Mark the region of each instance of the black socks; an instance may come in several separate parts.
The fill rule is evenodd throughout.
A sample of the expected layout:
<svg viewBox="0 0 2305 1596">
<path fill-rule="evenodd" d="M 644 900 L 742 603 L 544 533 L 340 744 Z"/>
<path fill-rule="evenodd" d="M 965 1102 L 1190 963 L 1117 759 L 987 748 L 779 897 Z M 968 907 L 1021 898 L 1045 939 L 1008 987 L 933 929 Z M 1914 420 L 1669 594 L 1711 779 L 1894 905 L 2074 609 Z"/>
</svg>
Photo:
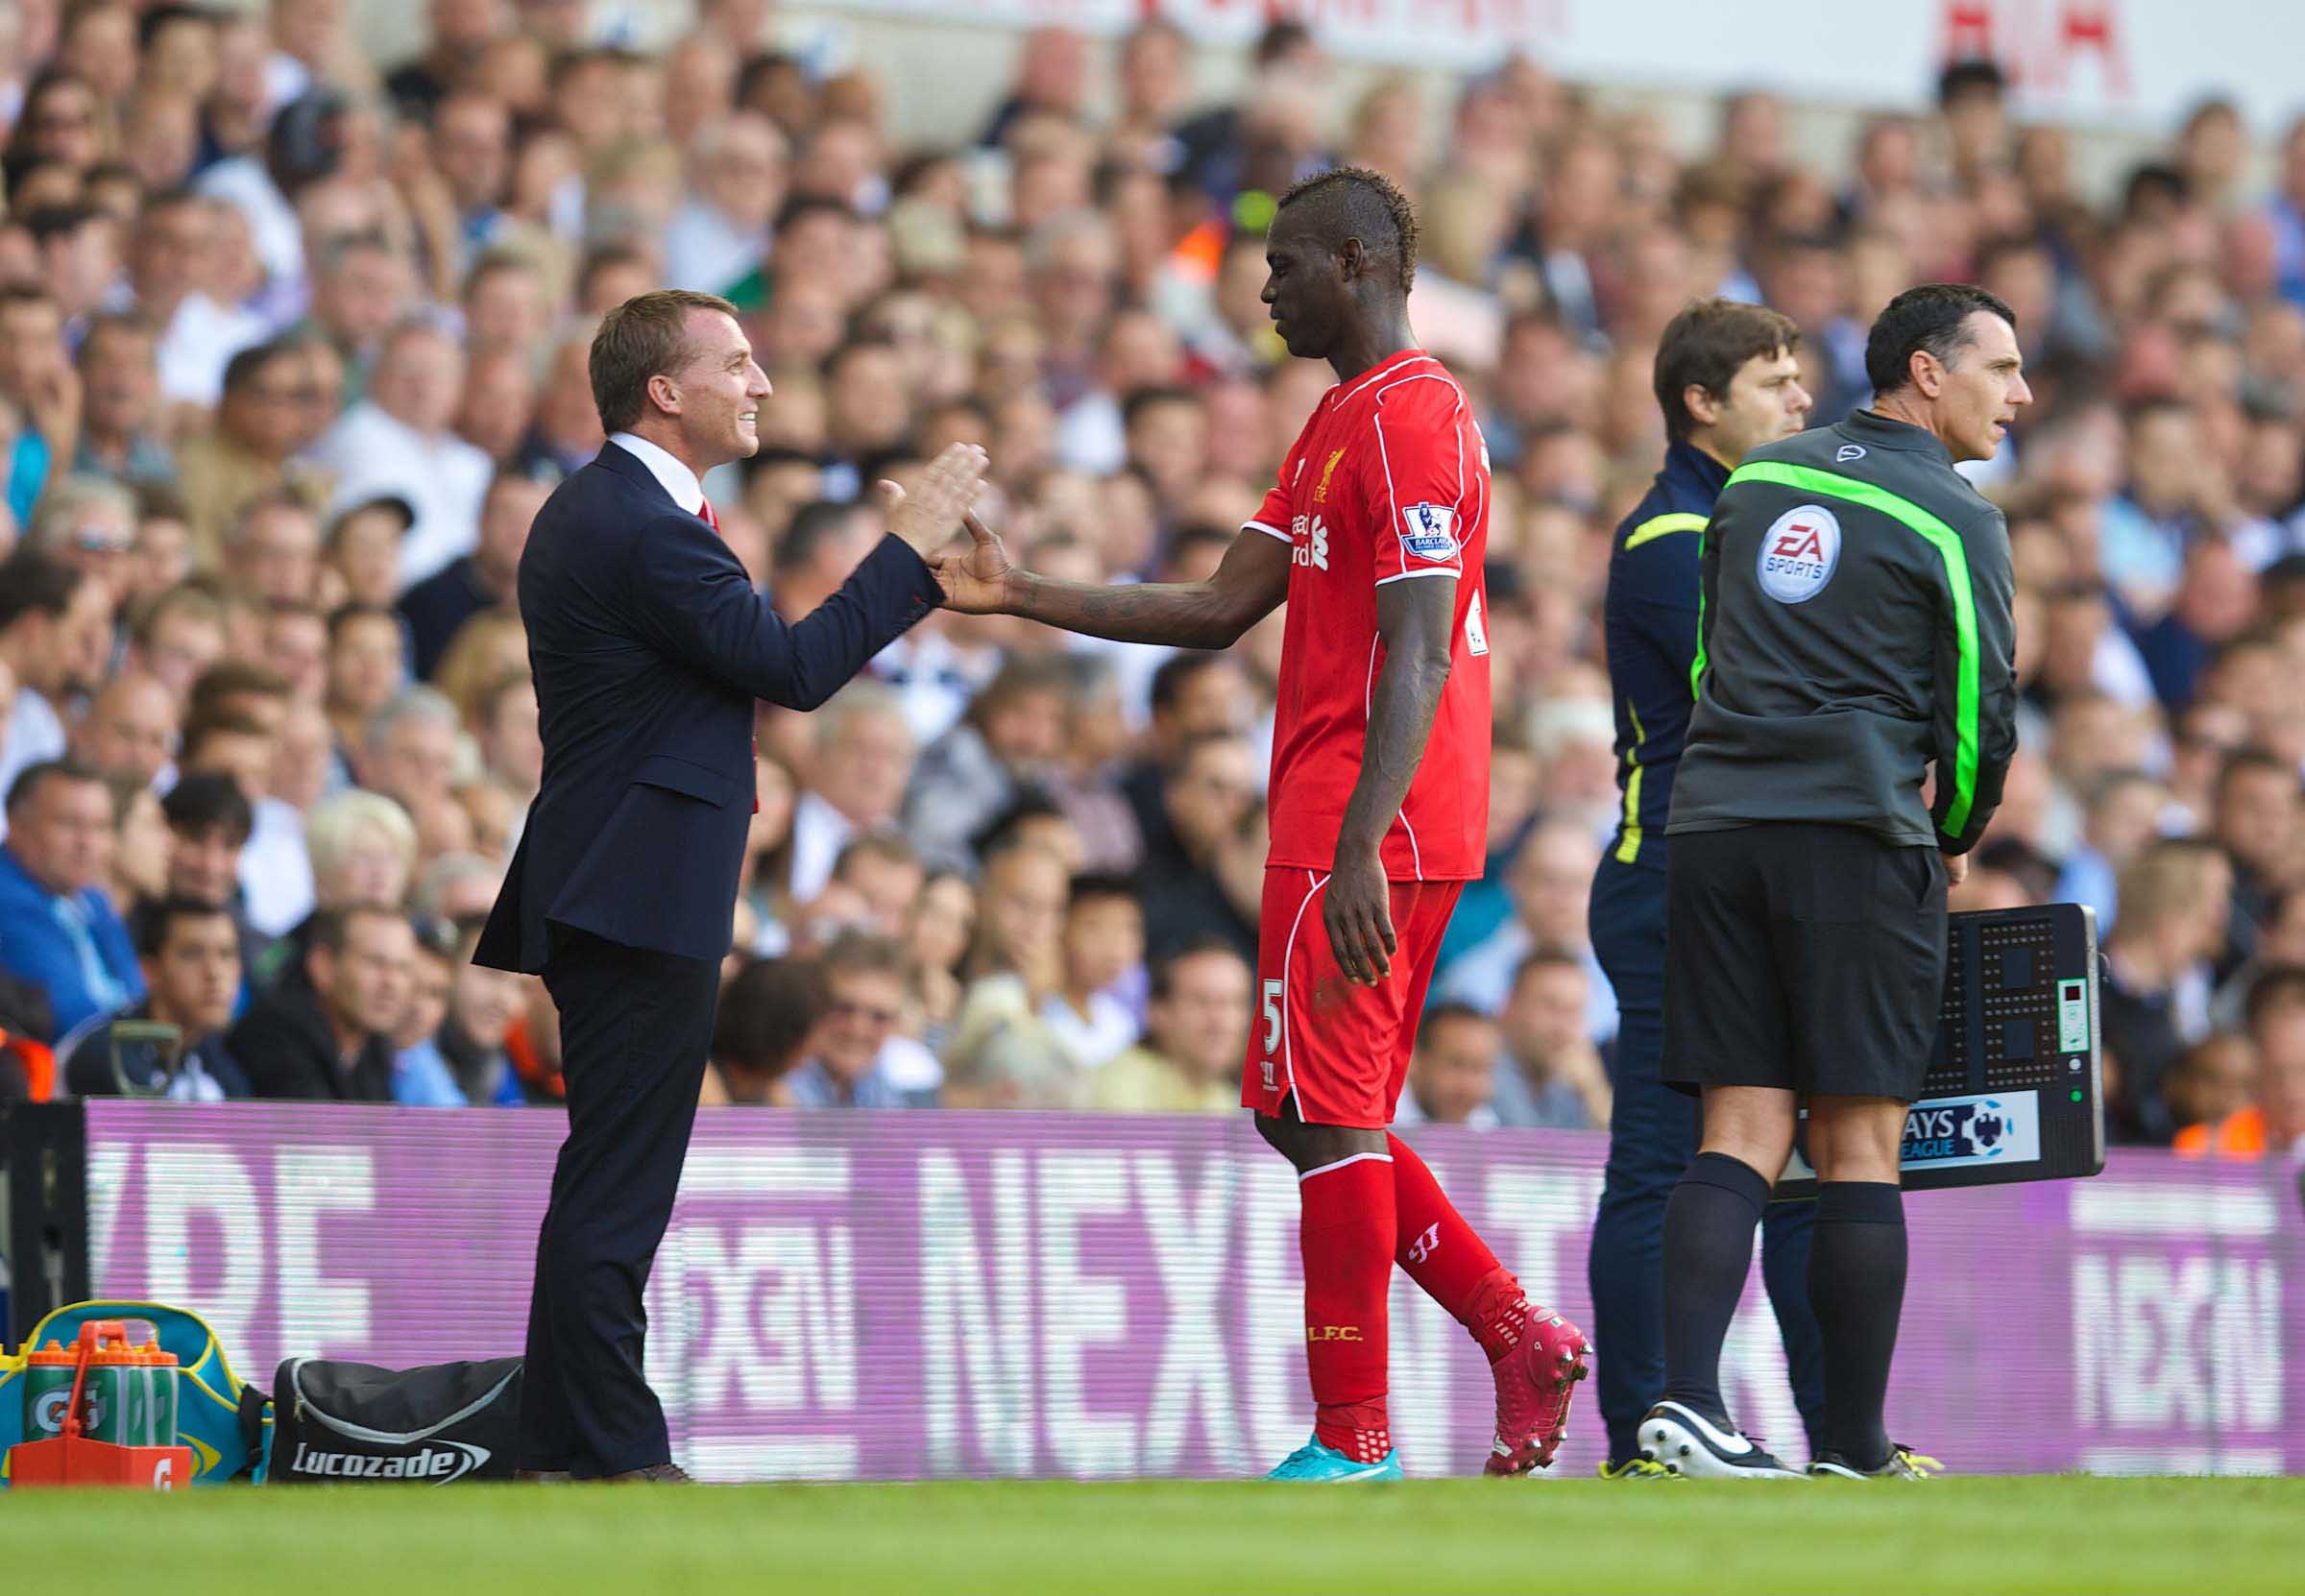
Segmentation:
<svg viewBox="0 0 2305 1596">
<path fill-rule="evenodd" d="M 1808 1275 L 1808 1295 L 1822 1334 L 1825 1402 L 1819 1443 L 1859 1468 L 1877 1468 L 1890 1458 L 1882 1409 L 1906 1284 L 1907 1249 L 1901 1188 L 1896 1184 L 1844 1181 L 1820 1184 Z M 1770 1183 L 1743 1162 L 1724 1154 L 1700 1153 L 1674 1190 L 1666 1206 L 1663 1245 L 1665 1399 L 1686 1405 L 1727 1428 L 1731 1421 L 1717 1383 L 1720 1353 L 1750 1268 L 1755 1231 L 1770 1194 Z"/>
<path fill-rule="evenodd" d="M 1897 1337 L 1907 1270 L 1907 1239 L 1899 1185 L 1868 1182 L 1832 1182 L 1820 1185 L 1808 1270 L 1808 1294 L 1822 1333 L 1825 1401 L 1820 1443 L 1860 1468 L 1876 1468 L 1889 1460 L 1890 1444 L 1882 1418 L 1885 1390 Z"/>
<path fill-rule="evenodd" d="M 1755 1232 L 1770 1195 L 1770 1182 L 1745 1163 L 1724 1154 L 1704 1152 L 1694 1159 L 1667 1201 L 1663 1237 L 1665 1399 L 1684 1404 L 1727 1428 L 1729 1421 L 1717 1381 L 1721 1350 L 1751 1266 Z M 1899 1229 L 1899 1285 L 1902 1289 L 1903 1229 Z M 1813 1254 L 1809 1276 L 1813 1295 L 1818 1275 Z M 1832 1363 L 1827 1365 L 1830 1410 Z M 1819 1244 L 1825 1238 L 1820 1213 Z"/>
</svg>

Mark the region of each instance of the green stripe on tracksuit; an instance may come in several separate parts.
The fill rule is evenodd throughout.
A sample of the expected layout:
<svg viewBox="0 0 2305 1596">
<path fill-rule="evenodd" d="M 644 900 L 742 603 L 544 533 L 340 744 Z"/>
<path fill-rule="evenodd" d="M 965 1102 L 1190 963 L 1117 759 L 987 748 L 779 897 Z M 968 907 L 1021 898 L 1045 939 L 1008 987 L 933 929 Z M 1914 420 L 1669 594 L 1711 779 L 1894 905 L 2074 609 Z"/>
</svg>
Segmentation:
<svg viewBox="0 0 2305 1596">
<path fill-rule="evenodd" d="M 1955 855 L 1975 846 L 1996 810 L 2015 740 L 2013 577 L 2002 516 L 1956 472 L 1945 445 L 1922 428 L 1859 410 L 1841 423 L 1759 447 L 1727 478 L 1700 544 L 1699 631 L 1690 672 L 1695 704 L 1675 783 L 1667 834 L 1778 822 L 1853 825 L 1896 845 L 1933 846 Z M 1934 796 L 1923 803 L 1923 775 L 1934 764 Z"/>
<path fill-rule="evenodd" d="M 1944 830 L 1957 834 L 1965 826 L 1976 798 L 1979 745 L 1978 712 L 1979 664 L 1973 588 L 1968 559 L 1959 535 L 1940 518 L 1915 502 L 1860 479 L 1814 468 L 1757 461 L 1739 468 L 1730 478 L 1732 486 L 1741 480 L 1773 482 L 1803 493 L 1836 497 L 1877 510 L 1901 522 L 1931 543 L 1942 559 L 1953 608 L 1959 663 L 1955 717 L 1958 740 L 1953 771 L 1953 795 L 1943 823 Z"/>
</svg>

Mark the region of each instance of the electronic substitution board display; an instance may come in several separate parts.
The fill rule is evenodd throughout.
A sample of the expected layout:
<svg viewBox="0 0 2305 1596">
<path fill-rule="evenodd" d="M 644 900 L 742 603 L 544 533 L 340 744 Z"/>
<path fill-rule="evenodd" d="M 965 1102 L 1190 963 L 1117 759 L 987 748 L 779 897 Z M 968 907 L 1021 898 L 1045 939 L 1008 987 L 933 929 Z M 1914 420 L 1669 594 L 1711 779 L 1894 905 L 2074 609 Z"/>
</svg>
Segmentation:
<svg viewBox="0 0 2305 1596">
<path fill-rule="evenodd" d="M 1949 915 L 1948 969 L 1935 1049 L 1921 1099 L 1909 1108 L 1903 1135 L 1903 1185 L 1909 1190 L 2095 1175 L 2105 1164 L 2099 1031 L 2099 957 L 2094 912 L 2083 905 L 2060 904 Z M 1805 1134 L 1775 1192 L 1779 1197 L 1814 1197 L 1817 1180 L 1805 1156 Z"/>
</svg>

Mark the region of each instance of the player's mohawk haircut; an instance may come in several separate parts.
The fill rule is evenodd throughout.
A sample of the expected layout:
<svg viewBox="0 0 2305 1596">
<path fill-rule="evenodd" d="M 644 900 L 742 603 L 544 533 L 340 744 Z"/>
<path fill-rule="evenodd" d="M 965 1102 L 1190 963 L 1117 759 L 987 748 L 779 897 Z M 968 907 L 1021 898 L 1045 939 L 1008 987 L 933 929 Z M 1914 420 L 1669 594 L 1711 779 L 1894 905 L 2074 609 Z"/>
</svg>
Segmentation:
<svg viewBox="0 0 2305 1596">
<path fill-rule="evenodd" d="M 1412 204 L 1392 180 L 1371 168 L 1347 166 L 1329 169 L 1297 182 L 1282 196 L 1275 212 L 1301 206 L 1317 217 L 1334 240 L 1355 235 L 1374 254 L 1390 249 L 1396 254 L 1400 286 L 1404 293 L 1413 285 L 1420 231 Z"/>
</svg>

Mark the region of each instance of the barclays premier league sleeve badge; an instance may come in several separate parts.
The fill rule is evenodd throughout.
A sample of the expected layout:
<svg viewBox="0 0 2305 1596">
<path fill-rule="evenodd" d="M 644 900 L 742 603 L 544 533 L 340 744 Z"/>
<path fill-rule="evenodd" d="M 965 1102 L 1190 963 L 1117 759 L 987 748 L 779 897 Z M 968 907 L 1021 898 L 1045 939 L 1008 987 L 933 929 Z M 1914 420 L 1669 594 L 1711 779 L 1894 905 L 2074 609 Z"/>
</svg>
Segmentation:
<svg viewBox="0 0 2305 1596">
<path fill-rule="evenodd" d="M 1399 534 L 1404 555 L 1430 563 L 1445 563 L 1455 558 L 1458 552 L 1457 517 L 1453 508 L 1427 502 L 1421 502 L 1400 509 L 1401 530 Z"/>
<path fill-rule="evenodd" d="M 1833 512 L 1813 504 L 1800 506 L 1782 515 L 1765 532 L 1757 559 L 1757 572 L 1760 588 L 1770 596 L 1785 604 L 1800 604 L 1815 596 L 1832 578 L 1841 545 L 1841 530 Z"/>
</svg>

